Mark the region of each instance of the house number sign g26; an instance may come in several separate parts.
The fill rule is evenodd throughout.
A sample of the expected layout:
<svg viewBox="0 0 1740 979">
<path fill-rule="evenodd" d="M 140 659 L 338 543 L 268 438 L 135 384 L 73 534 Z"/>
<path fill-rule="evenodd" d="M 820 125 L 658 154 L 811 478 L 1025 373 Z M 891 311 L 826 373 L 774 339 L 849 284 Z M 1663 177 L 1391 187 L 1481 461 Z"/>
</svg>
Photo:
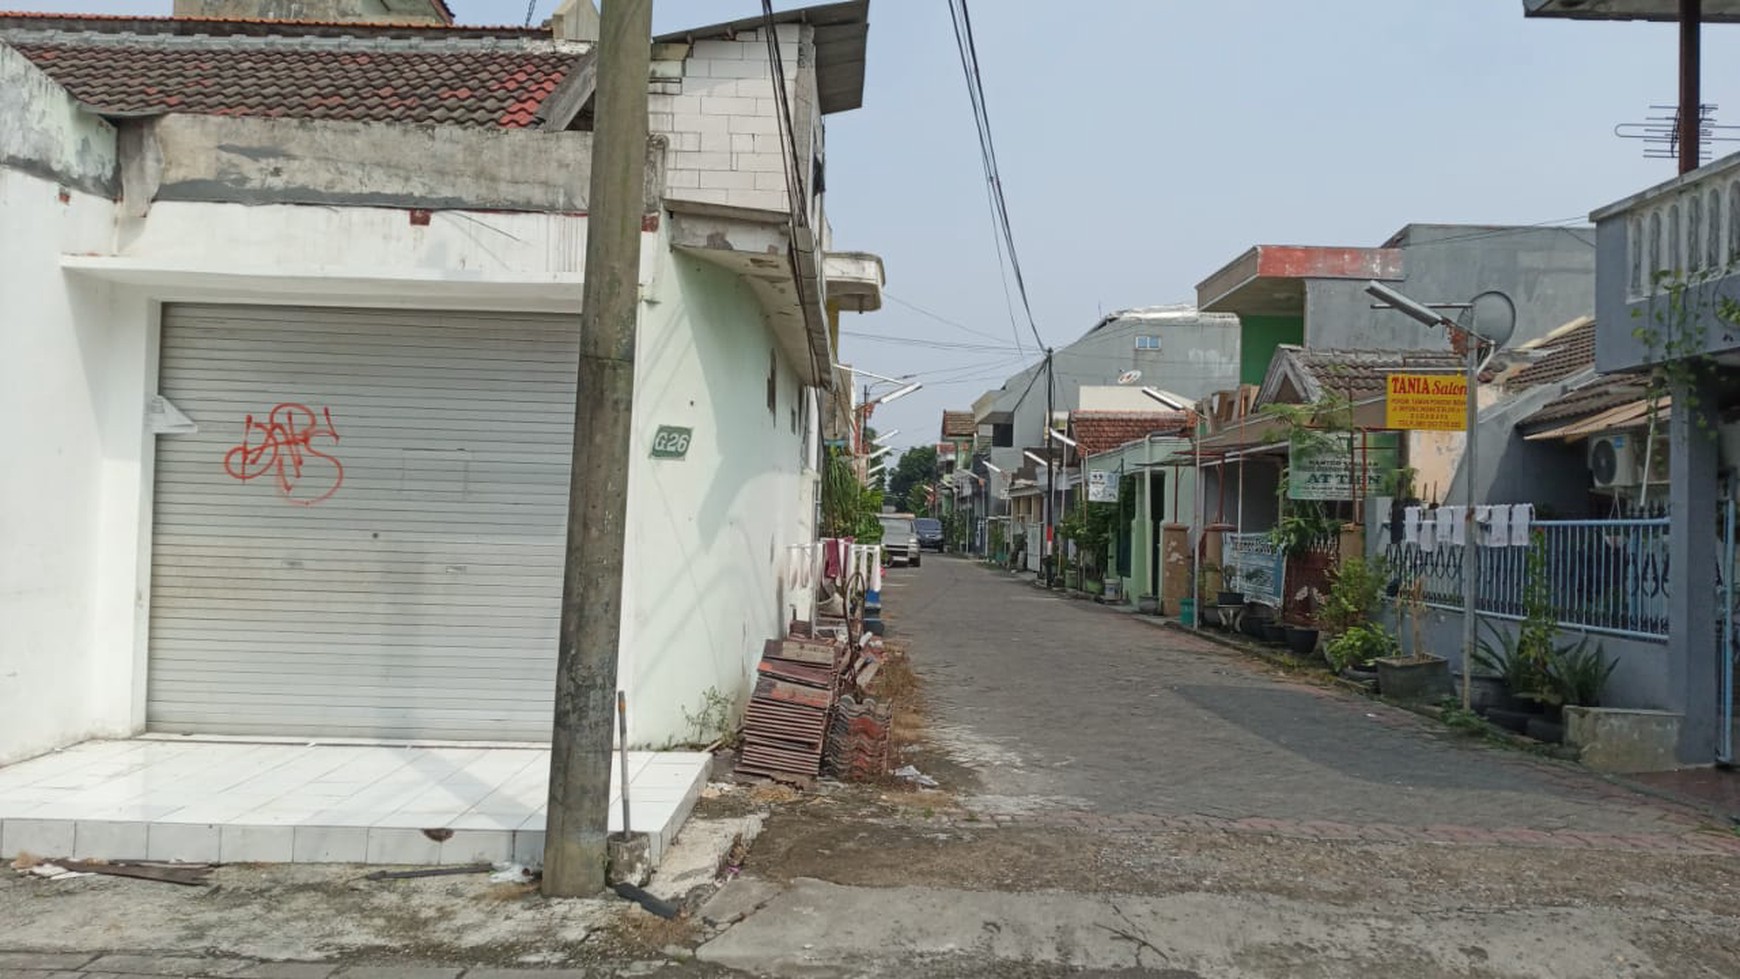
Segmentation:
<svg viewBox="0 0 1740 979">
<path fill-rule="evenodd" d="M 673 426 L 659 426 L 653 441 L 651 456 L 656 459 L 685 459 L 692 440 L 692 428 Z"/>
</svg>

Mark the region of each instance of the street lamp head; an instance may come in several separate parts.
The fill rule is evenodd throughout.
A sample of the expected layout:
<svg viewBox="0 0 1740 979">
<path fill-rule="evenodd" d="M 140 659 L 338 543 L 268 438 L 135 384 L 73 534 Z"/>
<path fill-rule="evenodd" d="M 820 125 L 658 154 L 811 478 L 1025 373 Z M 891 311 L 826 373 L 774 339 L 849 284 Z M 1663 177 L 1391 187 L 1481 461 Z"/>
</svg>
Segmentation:
<svg viewBox="0 0 1740 979">
<path fill-rule="evenodd" d="M 887 441 L 900 433 L 900 429 L 894 429 L 880 434 L 870 440 L 872 444 L 879 445 L 884 445 Z"/>
<path fill-rule="evenodd" d="M 871 400 L 869 404 L 887 404 L 916 391 L 923 387 L 922 383 L 914 381 L 894 391 Z"/>
<path fill-rule="evenodd" d="M 1048 431 L 1049 436 L 1058 441 L 1071 448 L 1077 447 L 1077 441 L 1071 438 L 1055 428 L 1050 428 Z"/>
<path fill-rule="evenodd" d="M 1368 281 L 1365 291 L 1384 305 L 1394 309 L 1429 327 L 1454 326 L 1454 322 L 1442 314 L 1376 281 Z"/>
<path fill-rule="evenodd" d="M 1186 399 L 1181 396 L 1150 386 L 1145 386 L 1140 389 L 1144 395 L 1174 411 L 1187 411 L 1192 409 L 1192 404 Z"/>
<path fill-rule="evenodd" d="M 866 456 L 866 461 L 876 459 L 894 450 L 894 446 L 884 446 Z"/>
<path fill-rule="evenodd" d="M 1047 459 L 1042 457 L 1030 451 L 1024 450 L 1023 455 L 1028 459 L 1041 466 L 1049 467 L 1052 463 Z"/>
<path fill-rule="evenodd" d="M 1000 467 L 986 460 L 983 463 L 987 470 L 999 474 L 1003 474 L 1004 470 Z"/>
</svg>

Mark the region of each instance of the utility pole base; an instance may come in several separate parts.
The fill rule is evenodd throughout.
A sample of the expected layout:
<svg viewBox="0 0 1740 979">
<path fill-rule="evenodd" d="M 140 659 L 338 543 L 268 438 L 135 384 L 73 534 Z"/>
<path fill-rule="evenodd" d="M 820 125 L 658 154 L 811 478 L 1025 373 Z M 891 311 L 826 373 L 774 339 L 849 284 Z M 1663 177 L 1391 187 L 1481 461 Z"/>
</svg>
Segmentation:
<svg viewBox="0 0 1740 979">
<path fill-rule="evenodd" d="M 645 833 L 623 833 L 610 833 L 607 847 L 608 855 L 606 875 L 608 884 L 612 886 L 625 883 L 644 887 L 651 878 L 652 869 L 650 847 L 650 837 Z"/>
</svg>

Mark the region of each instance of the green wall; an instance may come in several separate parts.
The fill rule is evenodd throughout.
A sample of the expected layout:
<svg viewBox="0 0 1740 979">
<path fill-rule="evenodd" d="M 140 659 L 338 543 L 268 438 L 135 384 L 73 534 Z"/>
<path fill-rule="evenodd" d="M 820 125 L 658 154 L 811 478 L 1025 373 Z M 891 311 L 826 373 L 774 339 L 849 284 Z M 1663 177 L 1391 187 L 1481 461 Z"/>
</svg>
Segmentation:
<svg viewBox="0 0 1740 979">
<path fill-rule="evenodd" d="M 1241 358 L 1240 379 L 1242 384 L 1262 385 L 1276 347 L 1281 344 L 1303 344 L 1304 322 L 1302 316 L 1275 316 L 1241 315 Z"/>
</svg>

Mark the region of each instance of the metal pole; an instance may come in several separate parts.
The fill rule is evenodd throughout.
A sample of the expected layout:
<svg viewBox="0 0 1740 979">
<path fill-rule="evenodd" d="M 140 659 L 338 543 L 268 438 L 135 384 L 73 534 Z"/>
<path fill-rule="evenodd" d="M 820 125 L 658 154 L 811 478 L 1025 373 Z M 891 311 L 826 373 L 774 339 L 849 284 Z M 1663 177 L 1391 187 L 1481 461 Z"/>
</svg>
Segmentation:
<svg viewBox="0 0 1740 979">
<path fill-rule="evenodd" d="M 1200 630 L 1203 614 L 1203 607 L 1201 591 L 1202 563 L 1206 541 L 1205 500 L 1200 485 L 1202 473 L 1201 462 L 1201 451 L 1202 423 L 1199 418 L 1193 425 L 1194 466 L 1192 492 L 1195 509 L 1196 538 L 1194 544 L 1193 579 L 1192 583 L 1193 601 L 1193 630 Z M 1178 470 L 1174 467 L 1175 478 Z"/>
<path fill-rule="evenodd" d="M 1702 0 L 1680 0 L 1679 11 L 1680 65 L 1678 128 L 1679 172 L 1683 174 L 1696 169 L 1701 163 L 1700 131 L 1701 127 L 1701 38 Z"/>
<path fill-rule="evenodd" d="M 1054 465 L 1049 432 L 1054 412 L 1054 377 L 1052 367 L 1053 350 L 1047 347 L 1045 361 L 1047 385 L 1046 412 L 1042 430 L 1046 432 L 1046 465 L 1047 483 L 1043 503 L 1044 510 L 1041 546 L 1043 575 L 1047 589 L 1052 586 L 1057 557 L 1054 524 L 1055 513 L 1053 496 L 1055 492 Z"/>
<path fill-rule="evenodd" d="M 1722 666 L 1720 750 L 1716 759 L 1725 766 L 1733 763 L 1734 644 L 1735 639 L 1734 624 L 1736 536 L 1736 500 L 1732 496 L 1725 502 L 1723 563 L 1721 568 L 1723 604 L 1721 610 Z"/>
<path fill-rule="evenodd" d="M 652 0 L 604 0 L 601 19 L 587 246 L 555 698 L 542 893 L 551 897 L 590 897 L 605 888 L 613 712 L 622 608 L 624 542 L 639 289 L 639 266 L 648 136 L 647 83 L 650 67 Z"/>
<path fill-rule="evenodd" d="M 1462 637 L 1462 666 L 1461 705 L 1464 711 L 1471 710 L 1472 698 L 1471 674 L 1477 637 L 1476 624 L 1478 593 L 1477 587 L 1478 559 L 1475 512 L 1478 432 L 1478 377 L 1480 357 L 1480 340 L 1471 331 L 1466 334 L 1468 349 L 1466 407 L 1465 417 L 1466 431 L 1464 459 L 1465 494 L 1463 573 L 1464 579 L 1464 611 Z"/>
</svg>

